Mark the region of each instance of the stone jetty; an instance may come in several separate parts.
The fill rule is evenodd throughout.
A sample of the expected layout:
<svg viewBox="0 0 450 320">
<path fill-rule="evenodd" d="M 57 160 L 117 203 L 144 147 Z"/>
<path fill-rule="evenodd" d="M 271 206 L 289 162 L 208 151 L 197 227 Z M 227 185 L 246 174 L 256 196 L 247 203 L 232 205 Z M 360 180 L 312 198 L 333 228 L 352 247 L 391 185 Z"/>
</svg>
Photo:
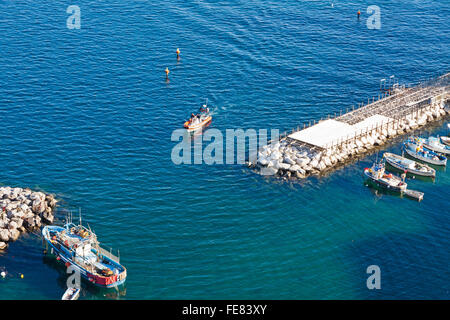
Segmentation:
<svg viewBox="0 0 450 320">
<path fill-rule="evenodd" d="M 49 224 L 53 223 L 54 217 L 54 212 L 57 202 L 53 195 L 31 190 L 27 188 L 0 187 L 0 250 L 7 248 L 8 242 L 17 240 L 21 234 L 38 228 L 43 224 Z"/>
<path fill-rule="evenodd" d="M 408 133 L 429 123 L 443 118 L 450 114 L 450 110 L 447 104 L 450 100 L 450 73 L 446 74 L 411 87 L 394 85 L 378 99 L 374 98 L 368 101 L 367 106 L 362 104 L 357 108 L 343 114 L 328 117 L 293 130 L 282 135 L 279 140 L 273 141 L 259 149 L 257 155 L 250 159 L 249 166 L 257 168 L 262 175 L 277 175 L 287 178 L 295 177 L 301 179 L 313 174 L 318 174 L 365 153 L 377 146 L 381 146 L 391 138 Z"/>
</svg>

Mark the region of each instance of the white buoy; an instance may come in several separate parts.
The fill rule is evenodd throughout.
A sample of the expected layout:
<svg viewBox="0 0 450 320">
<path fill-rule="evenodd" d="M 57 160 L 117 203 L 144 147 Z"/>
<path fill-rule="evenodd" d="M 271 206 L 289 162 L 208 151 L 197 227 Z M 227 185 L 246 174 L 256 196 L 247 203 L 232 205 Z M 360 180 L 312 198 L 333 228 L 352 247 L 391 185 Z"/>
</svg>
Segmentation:
<svg viewBox="0 0 450 320">
<path fill-rule="evenodd" d="M 4 271 L 3 270 L 0 274 L 2 278 L 5 278 L 6 276 L 6 272 Z"/>
</svg>

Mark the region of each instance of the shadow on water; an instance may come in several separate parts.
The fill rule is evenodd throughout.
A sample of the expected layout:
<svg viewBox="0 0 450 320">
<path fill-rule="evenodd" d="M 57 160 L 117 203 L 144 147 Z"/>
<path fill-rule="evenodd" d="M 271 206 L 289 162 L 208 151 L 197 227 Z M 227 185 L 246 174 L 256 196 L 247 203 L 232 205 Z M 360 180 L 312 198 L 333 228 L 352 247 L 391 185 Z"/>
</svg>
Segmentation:
<svg viewBox="0 0 450 320">
<path fill-rule="evenodd" d="M 445 240 L 436 241 L 430 234 L 415 234 L 389 233 L 382 236 L 375 237 L 365 241 L 357 242 L 347 251 L 345 259 L 353 262 L 355 283 L 360 283 L 363 288 L 358 299 L 450 299 L 450 285 L 448 281 L 450 277 L 450 272 L 448 268 L 442 268 L 450 259 L 450 252 L 445 244 Z M 376 265 L 380 267 L 381 275 L 381 289 L 365 289 L 367 278 L 371 275 L 366 273 L 366 268 L 371 265 Z"/>
</svg>

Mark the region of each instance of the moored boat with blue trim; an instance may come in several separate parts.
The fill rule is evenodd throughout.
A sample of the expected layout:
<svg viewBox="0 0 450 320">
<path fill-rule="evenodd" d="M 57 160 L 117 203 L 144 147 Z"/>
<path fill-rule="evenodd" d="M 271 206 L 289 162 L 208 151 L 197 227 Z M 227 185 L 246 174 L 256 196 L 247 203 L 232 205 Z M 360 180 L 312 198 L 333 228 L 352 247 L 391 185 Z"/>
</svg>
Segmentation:
<svg viewBox="0 0 450 320">
<path fill-rule="evenodd" d="M 424 146 L 419 140 L 414 138 L 409 138 L 404 144 L 404 150 L 409 156 L 424 162 L 435 165 L 445 166 L 447 163 L 447 158 L 444 156 L 432 151 Z"/>
<path fill-rule="evenodd" d="M 47 252 L 55 255 L 57 260 L 63 262 L 66 267 L 72 266 L 78 271 L 82 278 L 97 286 L 108 288 L 119 286 L 125 282 L 127 275 L 126 268 L 120 264 L 119 258 L 99 246 L 95 233 L 81 225 L 76 225 L 71 222 L 61 226 L 45 226 L 42 231 Z"/>
</svg>

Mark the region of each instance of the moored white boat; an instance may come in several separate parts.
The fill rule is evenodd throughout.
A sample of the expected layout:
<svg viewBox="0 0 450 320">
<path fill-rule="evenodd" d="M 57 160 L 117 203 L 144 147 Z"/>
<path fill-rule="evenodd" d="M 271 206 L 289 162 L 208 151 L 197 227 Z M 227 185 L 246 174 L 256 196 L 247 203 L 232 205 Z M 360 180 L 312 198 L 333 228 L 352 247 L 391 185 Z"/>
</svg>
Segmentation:
<svg viewBox="0 0 450 320">
<path fill-rule="evenodd" d="M 389 190 L 394 191 L 401 193 L 405 191 L 407 187 L 407 183 L 403 181 L 398 177 L 390 173 L 385 173 L 385 167 L 383 163 L 377 163 L 375 162 L 371 168 L 365 168 L 364 171 L 365 176 L 372 182 L 379 186 Z"/>
<path fill-rule="evenodd" d="M 418 142 L 422 144 L 427 148 L 435 152 L 441 153 L 445 155 L 449 155 L 450 153 L 450 146 L 445 145 L 441 143 L 440 144 L 440 139 L 437 137 L 433 137 L 423 138 L 415 137 L 414 139 Z"/>
<path fill-rule="evenodd" d="M 384 153 L 383 157 L 388 164 L 397 169 L 416 175 L 428 177 L 435 177 L 436 171 L 432 168 L 427 165 L 414 161 L 392 153 Z"/>
<path fill-rule="evenodd" d="M 410 156 L 421 161 L 431 164 L 435 165 L 444 166 L 447 164 L 447 158 L 432 151 L 428 149 L 413 139 L 408 139 L 404 144 L 404 151 Z"/>
</svg>

